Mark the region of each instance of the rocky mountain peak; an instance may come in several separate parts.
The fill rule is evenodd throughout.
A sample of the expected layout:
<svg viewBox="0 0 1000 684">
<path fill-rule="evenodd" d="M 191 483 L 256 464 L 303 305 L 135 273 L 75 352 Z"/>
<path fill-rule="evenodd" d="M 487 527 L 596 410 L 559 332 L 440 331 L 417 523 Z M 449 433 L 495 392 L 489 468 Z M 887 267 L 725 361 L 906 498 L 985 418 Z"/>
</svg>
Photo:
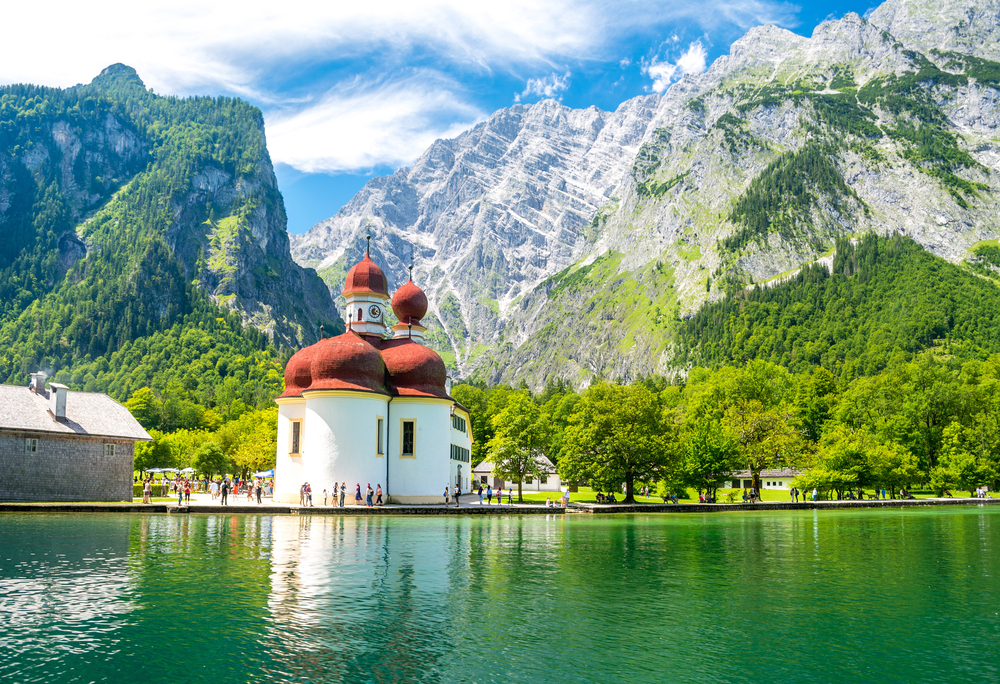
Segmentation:
<svg viewBox="0 0 1000 684">
<path fill-rule="evenodd" d="M 992 60 L 1000 60 L 1000 0 L 888 0 L 869 14 L 869 21 L 913 49 L 926 53 L 934 49 L 958 52 Z"/>
</svg>

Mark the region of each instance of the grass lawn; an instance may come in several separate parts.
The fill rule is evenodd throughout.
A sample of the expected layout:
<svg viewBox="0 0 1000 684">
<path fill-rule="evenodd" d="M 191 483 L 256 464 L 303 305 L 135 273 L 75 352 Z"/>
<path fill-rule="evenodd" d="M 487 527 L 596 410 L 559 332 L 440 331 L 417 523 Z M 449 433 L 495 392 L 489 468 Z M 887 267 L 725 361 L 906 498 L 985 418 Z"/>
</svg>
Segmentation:
<svg viewBox="0 0 1000 684">
<path fill-rule="evenodd" d="M 762 493 L 762 500 L 766 502 L 792 502 L 791 496 L 788 490 L 764 489 Z M 571 493 L 570 501 L 580 503 L 596 503 L 596 491 L 588 487 L 580 487 L 578 492 Z M 524 503 L 544 503 L 549 496 L 555 499 L 560 496 L 560 492 L 523 492 L 523 499 Z M 742 503 L 742 489 L 718 489 L 717 494 L 717 500 L 722 503 L 729 502 L 729 495 L 733 494 L 732 503 Z M 662 504 L 664 500 L 659 496 L 644 497 L 636 495 L 636 503 L 655 503 Z M 679 498 L 679 502 L 690 503 L 698 503 L 698 493 L 693 490 L 688 490 L 687 495 Z M 916 498 L 934 498 L 934 493 L 929 490 L 911 490 L 912 495 Z M 967 492 L 952 491 L 954 495 L 959 498 L 968 496 Z M 874 490 L 865 490 L 866 499 L 874 494 Z M 625 497 L 616 491 L 616 498 L 620 501 Z M 514 488 L 513 500 L 517 503 L 517 492 Z M 504 503 L 507 499 L 507 490 L 504 490 Z M 462 498 L 467 500 L 470 494 L 466 493 Z"/>
</svg>

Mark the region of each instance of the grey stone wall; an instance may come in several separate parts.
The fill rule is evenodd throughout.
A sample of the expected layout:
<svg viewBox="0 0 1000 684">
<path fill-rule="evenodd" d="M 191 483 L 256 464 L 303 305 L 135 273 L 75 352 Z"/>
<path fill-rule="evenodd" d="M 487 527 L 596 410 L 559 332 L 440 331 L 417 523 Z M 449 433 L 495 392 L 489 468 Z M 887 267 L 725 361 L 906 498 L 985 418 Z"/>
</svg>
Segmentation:
<svg viewBox="0 0 1000 684">
<path fill-rule="evenodd" d="M 132 501 L 134 446 L 132 441 L 78 436 L 64 436 L 39 433 L 0 432 L 0 501 Z M 25 453 L 25 440 L 29 437 L 38 439 L 37 453 Z M 115 444 L 115 456 L 107 457 L 103 454 L 106 442 Z"/>
</svg>

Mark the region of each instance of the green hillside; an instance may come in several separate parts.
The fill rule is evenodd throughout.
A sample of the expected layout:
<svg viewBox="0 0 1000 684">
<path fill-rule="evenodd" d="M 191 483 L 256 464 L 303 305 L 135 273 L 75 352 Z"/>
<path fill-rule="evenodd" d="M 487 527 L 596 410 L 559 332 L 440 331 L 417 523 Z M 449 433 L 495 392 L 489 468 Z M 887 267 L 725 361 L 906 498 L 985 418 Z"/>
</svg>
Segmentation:
<svg viewBox="0 0 1000 684">
<path fill-rule="evenodd" d="M 846 238 L 838 241 L 831 274 L 824 265 L 812 264 L 784 283 L 736 291 L 721 301 L 707 305 L 680 326 L 678 362 L 709 366 L 763 359 L 803 373 L 818 365 L 848 379 L 862 375 L 874 375 L 887 367 L 894 358 L 909 359 L 931 346 L 942 345 L 946 353 L 962 358 L 983 358 L 1000 351 L 1000 287 L 992 280 L 927 253 L 913 240 L 898 235 L 887 239 L 870 233 L 855 244 Z"/>
<path fill-rule="evenodd" d="M 115 64 L 88 85 L 64 90 L 25 85 L 0 88 L 0 311 L 0 381 L 22 383 L 38 367 L 80 389 L 104 391 L 123 401 L 139 386 L 182 388 L 207 406 L 212 404 L 212 389 L 231 377 L 250 401 L 268 400 L 281 388 L 281 353 L 317 338 L 320 323 L 332 332 L 342 327 L 325 286 L 313 272 L 297 268 L 289 257 L 284 211 L 265 146 L 261 112 L 236 98 L 162 98 L 147 90 L 131 68 Z"/>
</svg>

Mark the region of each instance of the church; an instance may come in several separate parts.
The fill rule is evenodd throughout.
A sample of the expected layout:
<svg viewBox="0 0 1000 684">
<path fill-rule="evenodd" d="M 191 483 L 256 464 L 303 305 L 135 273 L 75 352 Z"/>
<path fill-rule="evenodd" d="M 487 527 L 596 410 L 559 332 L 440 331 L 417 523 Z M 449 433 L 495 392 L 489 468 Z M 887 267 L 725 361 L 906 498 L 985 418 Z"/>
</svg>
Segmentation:
<svg viewBox="0 0 1000 684">
<path fill-rule="evenodd" d="M 469 411 L 449 395 L 450 383 L 442 357 L 423 344 L 426 329 L 421 323 L 429 304 L 425 293 L 410 280 L 397 289 L 390 301 L 386 277 L 368 253 L 348 271 L 344 287 L 348 332 L 322 340 L 293 354 L 285 368 L 285 391 L 275 400 L 279 407 L 274 502 L 298 503 L 300 486 L 309 482 L 315 503 L 322 503 L 322 492 L 347 483 L 346 503 L 352 505 L 357 484 L 364 498 L 367 485 L 382 487 L 384 502 L 402 504 L 442 503 L 445 486 L 470 490 L 472 433 Z M 389 329 L 384 316 L 389 305 L 399 322 Z"/>
</svg>

